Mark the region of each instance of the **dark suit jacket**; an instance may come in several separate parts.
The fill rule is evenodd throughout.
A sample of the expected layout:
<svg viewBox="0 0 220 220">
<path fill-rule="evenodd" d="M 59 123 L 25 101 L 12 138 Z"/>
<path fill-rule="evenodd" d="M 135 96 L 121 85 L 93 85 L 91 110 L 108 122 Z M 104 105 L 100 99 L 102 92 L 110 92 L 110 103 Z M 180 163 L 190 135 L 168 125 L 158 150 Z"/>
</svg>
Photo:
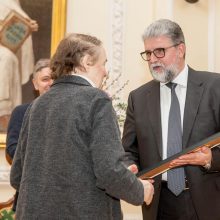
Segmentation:
<svg viewBox="0 0 220 220">
<path fill-rule="evenodd" d="M 160 103 L 160 84 L 154 80 L 131 92 L 129 97 L 126 122 L 125 122 L 123 138 L 123 145 L 127 153 L 126 163 L 131 165 L 134 161 L 138 165 L 140 170 L 151 166 L 162 160 L 162 135 L 161 126 Z M 196 71 L 190 68 L 189 69 L 188 82 L 184 114 L 183 131 L 183 146 L 188 147 L 215 133 L 220 131 L 220 74 Z M 218 147 L 212 150 L 213 156 L 211 171 L 207 172 L 200 166 L 187 166 L 185 169 L 186 175 L 189 182 L 190 192 L 197 212 L 200 220 L 220 220 L 220 214 L 220 150 Z M 153 203 L 149 206 L 143 206 L 144 219 L 156 220 L 157 210 L 160 192 L 161 182 L 161 175 L 155 178 L 155 193 Z"/>
<path fill-rule="evenodd" d="M 10 119 L 8 126 L 6 144 L 6 152 L 12 161 L 17 147 L 19 136 L 24 116 L 27 109 L 30 104 L 24 104 L 16 107 L 15 108 L 12 113 Z M 18 192 L 15 193 L 14 199 L 13 208 L 12 206 L 13 211 L 16 211 L 16 207 L 18 195 Z"/>
<path fill-rule="evenodd" d="M 30 104 L 22 104 L 24 105 L 20 105 L 15 108 L 12 113 L 10 119 L 8 126 L 6 144 L 6 151 L 12 160 L 13 159 L 17 145 L 20 131 L 25 113 L 29 105 Z"/>
<path fill-rule="evenodd" d="M 49 91 L 36 99 L 25 115 L 21 131 L 18 145 L 12 165 L 10 179 L 12 186 L 18 190 L 19 194 L 16 215 L 16 219 L 28 220 L 33 219 L 78 219 L 89 220 L 93 219 L 112 220 L 118 220 L 122 218 L 119 201 L 120 198 L 137 205 L 142 204 L 144 199 L 143 186 L 141 182 L 123 165 L 122 158 L 124 154 L 117 122 L 110 98 L 102 91 L 93 87 L 85 80 L 76 76 L 64 76 L 54 82 Z"/>
</svg>

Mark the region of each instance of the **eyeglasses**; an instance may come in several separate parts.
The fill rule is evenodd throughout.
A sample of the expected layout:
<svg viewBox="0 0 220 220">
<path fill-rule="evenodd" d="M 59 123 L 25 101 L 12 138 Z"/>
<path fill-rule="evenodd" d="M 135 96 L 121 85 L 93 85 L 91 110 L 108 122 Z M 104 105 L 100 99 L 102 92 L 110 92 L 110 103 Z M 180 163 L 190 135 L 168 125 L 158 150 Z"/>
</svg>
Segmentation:
<svg viewBox="0 0 220 220">
<path fill-rule="evenodd" d="M 171 46 L 164 48 L 157 48 L 152 51 L 151 50 L 147 50 L 143 52 L 140 53 L 141 57 L 146 61 L 150 61 L 151 59 L 151 54 L 153 53 L 155 57 L 160 58 L 166 57 L 165 56 L 165 51 L 170 48 L 175 47 L 182 43 L 183 42 L 176 44 L 175 44 Z"/>
</svg>

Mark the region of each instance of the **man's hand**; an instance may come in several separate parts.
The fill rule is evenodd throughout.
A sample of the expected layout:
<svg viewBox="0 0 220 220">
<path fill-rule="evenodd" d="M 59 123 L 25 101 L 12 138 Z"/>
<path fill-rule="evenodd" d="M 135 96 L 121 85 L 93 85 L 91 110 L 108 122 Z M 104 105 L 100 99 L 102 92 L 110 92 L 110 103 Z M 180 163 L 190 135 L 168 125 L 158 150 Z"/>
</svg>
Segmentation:
<svg viewBox="0 0 220 220">
<path fill-rule="evenodd" d="M 169 166 L 171 168 L 172 168 L 185 165 L 199 165 L 204 166 L 209 163 L 211 163 L 212 157 L 212 153 L 210 148 L 206 147 L 202 147 L 200 150 L 192 153 L 186 154 L 172 161 L 171 162 Z"/>
<path fill-rule="evenodd" d="M 141 180 L 140 178 L 140 180 L 142 183 L 144 187 L 144 200 L 148 206 L 151 202 L 154 194 L 154 186 L 152 185 L 154 182 L 155 181 L 151 179 L 149 180 Z M 138 173 L 138 169 L 136 164 L 133 164 L 128 167 L 128 168 L 132 173 L 136 174 Z"/>
<path fill-rule="evenodd" d="M 151 184 L 155 181 L 151 180 L 140 180 L 142 183 L 144 187 L 144 200 L 147 205 L 149 205 L 152 201 L 154 193 L 154 186 Z"/>
</svg>

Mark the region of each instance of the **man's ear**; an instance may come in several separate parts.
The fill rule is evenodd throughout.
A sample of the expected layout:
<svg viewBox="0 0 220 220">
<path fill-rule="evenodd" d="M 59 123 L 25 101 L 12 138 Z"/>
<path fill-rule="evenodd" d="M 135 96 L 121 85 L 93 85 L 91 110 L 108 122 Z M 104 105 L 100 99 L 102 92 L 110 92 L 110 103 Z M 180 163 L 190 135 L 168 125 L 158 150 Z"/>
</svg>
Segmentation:
<svg viewBox="0 0 220 220">
<path fill-rule="evenodd" d="M 82 67 L 84 67 L 87 72 L 88 72 L 88 71 L 92 65 L 91 58 L 91 56 L 87 54 L 81 59 L 81 63 L 80 61 Z"/>
<path fill-rule="evenodd" d="M 34 86 L 35 90 L 38 90 L 38 86 L 36 81 L 33 77 L 32 82 Z"/>
<path fill-rule="evenodd" d="M 180 57 L 184 57 L 186 52 L 186 47 L 184 43 L 181 43 L 179 46 L 179 55 Z"/>
</svg>

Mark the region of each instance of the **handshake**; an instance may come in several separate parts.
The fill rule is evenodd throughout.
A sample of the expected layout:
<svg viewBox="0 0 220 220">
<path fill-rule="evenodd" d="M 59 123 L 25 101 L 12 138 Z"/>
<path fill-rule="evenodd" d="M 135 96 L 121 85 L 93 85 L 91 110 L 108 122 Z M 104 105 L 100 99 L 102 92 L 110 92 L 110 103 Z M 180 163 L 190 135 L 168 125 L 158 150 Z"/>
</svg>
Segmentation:
<svg viewBox="0 0 220 220">
<path fill-rule="evenodd" d="M 154 193 L 154 186 L 152 185 L 154 181 L 155 180 L 150 179 L 152 180 L 141 180 L 140 178 L 141 183 L 142 182 L 144 189 L 144 200 L 147 205 L 149 205 L 152 201 Z M 131 172 L 135 174 L 138 173 L 138 169 L 136 165 L 134 164 L 133 164 L 128 167 L 128 168 Z"/>
</svg>

